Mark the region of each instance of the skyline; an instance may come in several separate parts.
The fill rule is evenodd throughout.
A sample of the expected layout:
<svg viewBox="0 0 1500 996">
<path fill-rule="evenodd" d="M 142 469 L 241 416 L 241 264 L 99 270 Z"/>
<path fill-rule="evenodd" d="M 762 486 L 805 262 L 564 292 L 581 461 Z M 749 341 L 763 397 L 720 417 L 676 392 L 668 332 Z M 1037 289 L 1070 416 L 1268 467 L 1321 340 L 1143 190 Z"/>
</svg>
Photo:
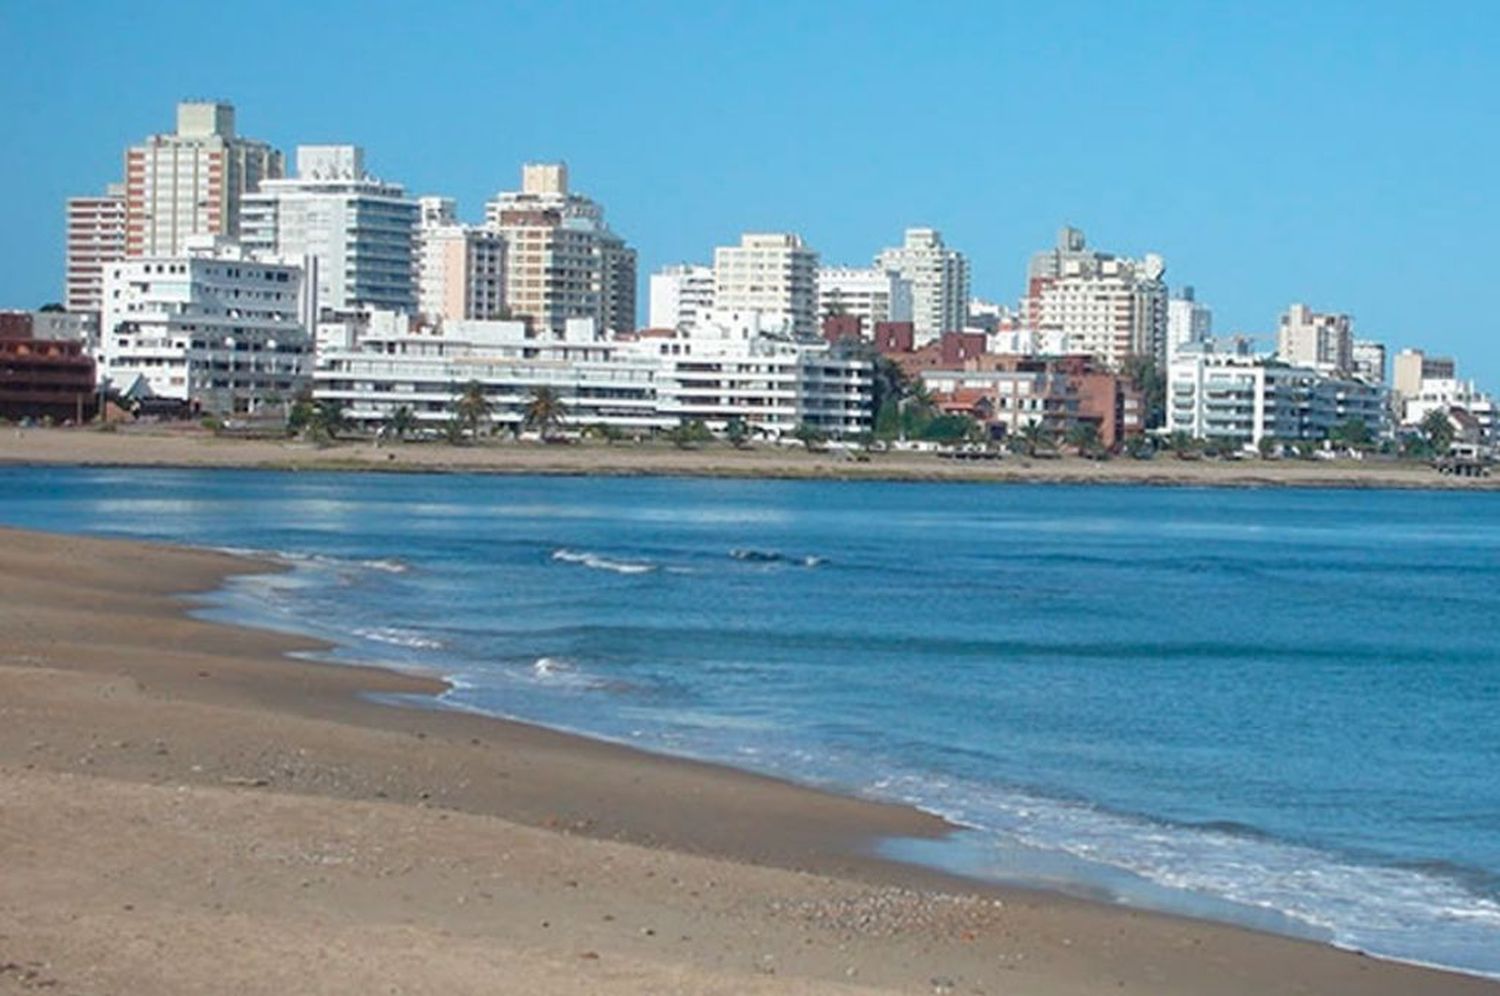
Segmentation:
<svg viewBox="0 0 1500 996">
<path fill-rule="evenodd" d="M 365 146 L 372 172 L 419 194 L 455 196 L 464 219 L 477 220 L 485 200 L 515 186 L 522 161 L 566 159 L 576 188 L 604 204 L 611 226 L 640 251 L 640 282 L 665 263 L 705 261 L 744 231 L 798 231 L 828 264 L 865 265 L 908 226 L 931 225 L 972 261 L 974 295 L 1012 306 L 1024 289 L 1026 260 L 1067 223 L 1084 229 L 1093 247 L 1126 255 L 1161 252 L 1173 289 L 1189 283 L 1215 312 L 1215 333 L 1273 334 L 1277 315 L 1293 301 L 1354 315 L 1357 336 L 1458 357 L 1461 377 L 1500 384 L 1500 352 L 1488 344 L 1497 323 L 1467 287 L 1484 286 L 1484 261 L 1471 244 L 1500 214 L 1470 175 L 1493 155 L 1498 72 L 1484 52 L 1500 16 L 1467 4 L 1415 23 L 1341 4 L 1306 13 L 1279 4 L 1253 15 L 1158 2 L 1139 6 L 1125 26 L 1101 4 L 1085 4 L 1067 25 L 1041 12 L 957 8 L 939 24 L 892 5 L 736 10 L 649 4 L 600 11 L 581 4 L 491 13 L 469 3 L 410 16 L 392 4 L 313 11 L 277 5 L 216 15 L 216 37 L 248 37 L 274 23 L 276 37 L 347 38 L 353 57 L 319 50 L 315 57 L 226 60 L 185 4 L 139 12 L 86 3 L 65 29 L 38 7 L 0 11 L 0 33 L 18 93 L 1 111 L 14 144 L 43 154 L 6 158 L 6 245 L 0 304 L 30 308 L 61 297 L 63 200 L 118 181 L 124 147 L 170 127 L 176 100 L 207 95 L 235 103 L 240 132 L 292 153 L 297 145 L 341 141 Z M 133 32 L 169 46 L 151 61 L 117 40 Z"/>
</svg>

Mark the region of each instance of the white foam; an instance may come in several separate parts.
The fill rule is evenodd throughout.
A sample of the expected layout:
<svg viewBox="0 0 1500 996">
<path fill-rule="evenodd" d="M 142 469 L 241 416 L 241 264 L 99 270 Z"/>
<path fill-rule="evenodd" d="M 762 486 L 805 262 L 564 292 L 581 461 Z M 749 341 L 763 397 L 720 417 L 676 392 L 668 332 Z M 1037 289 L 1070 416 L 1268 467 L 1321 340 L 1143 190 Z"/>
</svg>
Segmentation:
<svg viewBox="0 0 1500 996">
<path fill-rule="evenodd" d="M 656 565 L 648 563 L 616 560 L 586 551 L 576 551 L 564 548 L 553 551 L 551 560 L 580 565 L 591 569 L 602 570 L 625 575 L 633 575 L 649 573 L 657 570 Z"/>
<path fill-rule="evenodd" d="M 916 805 L 956 823 L 1041 851 L 1051 851 L 1130 872 L 1158 886 L 1216 897 L 1240 906 L 1271 911 L 1326 932 L 1334 945 L 1403 960 L 1432 960 L 1434 940 L 1445 949 L 1438 962 L 1470 972 L 1500 975 L 1500 900 L 1472 890 L 1449 876 L 1413 869 L 1361 863 L 1311 847 L 1215 829 L 1168 826 L 1101 810 L 1089 805 L 998 791 L 992 787 L 909 775 L 884 778 L 870 786 L 871 794 Z"/>
<path fill-rule="evenodd" d="M 354 633 L 363 638 L 382 643 L 414 649 L 442 649 L 445 645 L 442 641 L 416 631 L 395 627 L 355 628 Z"/>
</svg>

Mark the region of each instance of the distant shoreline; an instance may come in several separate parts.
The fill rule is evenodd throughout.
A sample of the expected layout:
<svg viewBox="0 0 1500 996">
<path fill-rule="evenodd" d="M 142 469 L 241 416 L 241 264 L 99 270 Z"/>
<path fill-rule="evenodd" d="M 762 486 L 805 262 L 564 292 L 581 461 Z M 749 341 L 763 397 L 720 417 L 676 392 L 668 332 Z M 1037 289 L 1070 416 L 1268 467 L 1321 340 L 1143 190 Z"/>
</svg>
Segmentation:
<svg viewBox="0 0 1500 996">
<path fill-rule="evenodd" d="M 107 433 L 86 429 L 30 429 L 0 432 L 0 465 L 72 465 L 111 468 L 228 468 L 293 471 L 686 477 L 785 480 L 875 480 L 879 481 L 1260 488 L 1278 487 L 1466 491 L 1500 491 L 1500 476 L 1474 479 L 1444 476 L 1428 465 L 1403 461 L 1239 460 L 1180 460 L 1168 454 L 1144 461 L 1123 457 L 1098 462 L 1070 456 L 1042 459 L 1011 455 L 992 461 L 960 461 L 926 453 L 873 453 L 864 457 L 761 445 L 741 451 L 718 442 L 687 451 L 659 443 L 576 444 L 490 443 L 461 447 L 432 443 L 373 444 L 362 440 L 322 448 L 292 440 L 221 438 L 202 431 L 130 430 Z"/>
</svg>

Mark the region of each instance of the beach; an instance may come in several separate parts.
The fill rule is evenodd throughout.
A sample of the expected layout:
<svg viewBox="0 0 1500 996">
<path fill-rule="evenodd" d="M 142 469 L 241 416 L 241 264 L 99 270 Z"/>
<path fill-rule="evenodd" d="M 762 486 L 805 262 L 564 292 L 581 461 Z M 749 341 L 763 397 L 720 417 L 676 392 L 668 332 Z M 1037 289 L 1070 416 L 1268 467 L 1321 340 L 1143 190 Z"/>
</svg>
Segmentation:
<svg viewBox="0 0 1500 996">
<path fill-rule="evenodd" d="M 1182 460 L 1167 452 L 1147 461 L 1120 456 L 1103 462 L 1068 456 L 1037 458 L 1008 454 L 997 460 L 958 460 L 920 452 L 853 454 L 760 444 L 742 450 L 718 442 L 687 450 L 664 443 L 614 443 L 548 444 L 486 440 L 477 445 L 453 446 L 436 442 L 375 444 L 365 441 L 344 441 L 324 447 L 301 441 L 217 436 L 193 426 L 146 426 L 103 432 L 92 429 L 6 429 L 0 432 L 0 464 L 47 464 L 152 467 L 228 467 L 302 470 L 535 474 L 656 475 L 747 478 L 879 480 L 1260 487 L 1269 486 L 1478 490 L 1500 488 L 1500 477 L 1464 478 L 1442 475 L 1428 465 L 1412 461 L 1364 460 Z"/>
<path fill-rule="evenodd" d="M 277 569 L 272 563 L 166 546 L 0 530 L 0 897 L 0 991 L 110 992 L 643 992 L 1284 993 L 1492 993 L 1496 982 L 1403 965 L 1254 931 L 1023 890 L 993 888 L 868 856 L 879 837 L 939 837 L 950 828 L 920 811 L 831 795 L 721 767 L 668 758 L 478 715 L 381 703 L 373 695 L 431 696 L 444 686 L 435 679 L 288 657 L 322 649 L 306 639 L 191 619 L 181 595 L 215 589 L 228 575 Z"/>
</svg>

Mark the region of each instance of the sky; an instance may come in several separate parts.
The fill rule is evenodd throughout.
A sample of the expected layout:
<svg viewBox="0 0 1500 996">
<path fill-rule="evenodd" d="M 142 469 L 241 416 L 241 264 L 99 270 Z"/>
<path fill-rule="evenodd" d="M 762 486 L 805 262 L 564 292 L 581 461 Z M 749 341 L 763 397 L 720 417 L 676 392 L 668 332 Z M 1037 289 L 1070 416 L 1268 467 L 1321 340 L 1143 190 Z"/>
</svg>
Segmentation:
<svg viewBox="0 0 1500 996">
<path fill-rule="evenodd" d="M 218 97 L 236 105 L 239 131 L 292 153 L 297 144 L 359 143 L 370 171 L 415 193 L 456 196 L 461 216 L 478 221 L 496 191 L 517 188 L 522 162 L 565 159 L 575 189 L 602 202 L 610 225 L 640 251 L 641 278 L 667 262 L 704 261 L 743 231 L 796 231 L 831 264 L 866 265 L 909 226 L 934 226 L 971 260 L 974 295 L 1013 305 L 1024 289 L 1026 260 L 1068 223 L 1084 230 L 1092 247 L 1122 254 L 1162 253 L 1171 285 L 1191 284 L 1214 311 L 1215 332 L 1270 335 L 1288 303 L 1352 314 L 1357 336 L 1458 357 L 1461 375 L 1500 391 L 1500 315 L 1491 303 L 1495 266 L 1483 248 L 1500 220 L 1500 4 L 1359 2 L 908 2 L 426 2 L 100 3 L 0 0 L 0 190 L 0 307 L 34 307 L 62 296 L 64 197 L 97 192 L 119 178 L 125 146 L 171 128 L 178 99 Z"/>
</svg>

